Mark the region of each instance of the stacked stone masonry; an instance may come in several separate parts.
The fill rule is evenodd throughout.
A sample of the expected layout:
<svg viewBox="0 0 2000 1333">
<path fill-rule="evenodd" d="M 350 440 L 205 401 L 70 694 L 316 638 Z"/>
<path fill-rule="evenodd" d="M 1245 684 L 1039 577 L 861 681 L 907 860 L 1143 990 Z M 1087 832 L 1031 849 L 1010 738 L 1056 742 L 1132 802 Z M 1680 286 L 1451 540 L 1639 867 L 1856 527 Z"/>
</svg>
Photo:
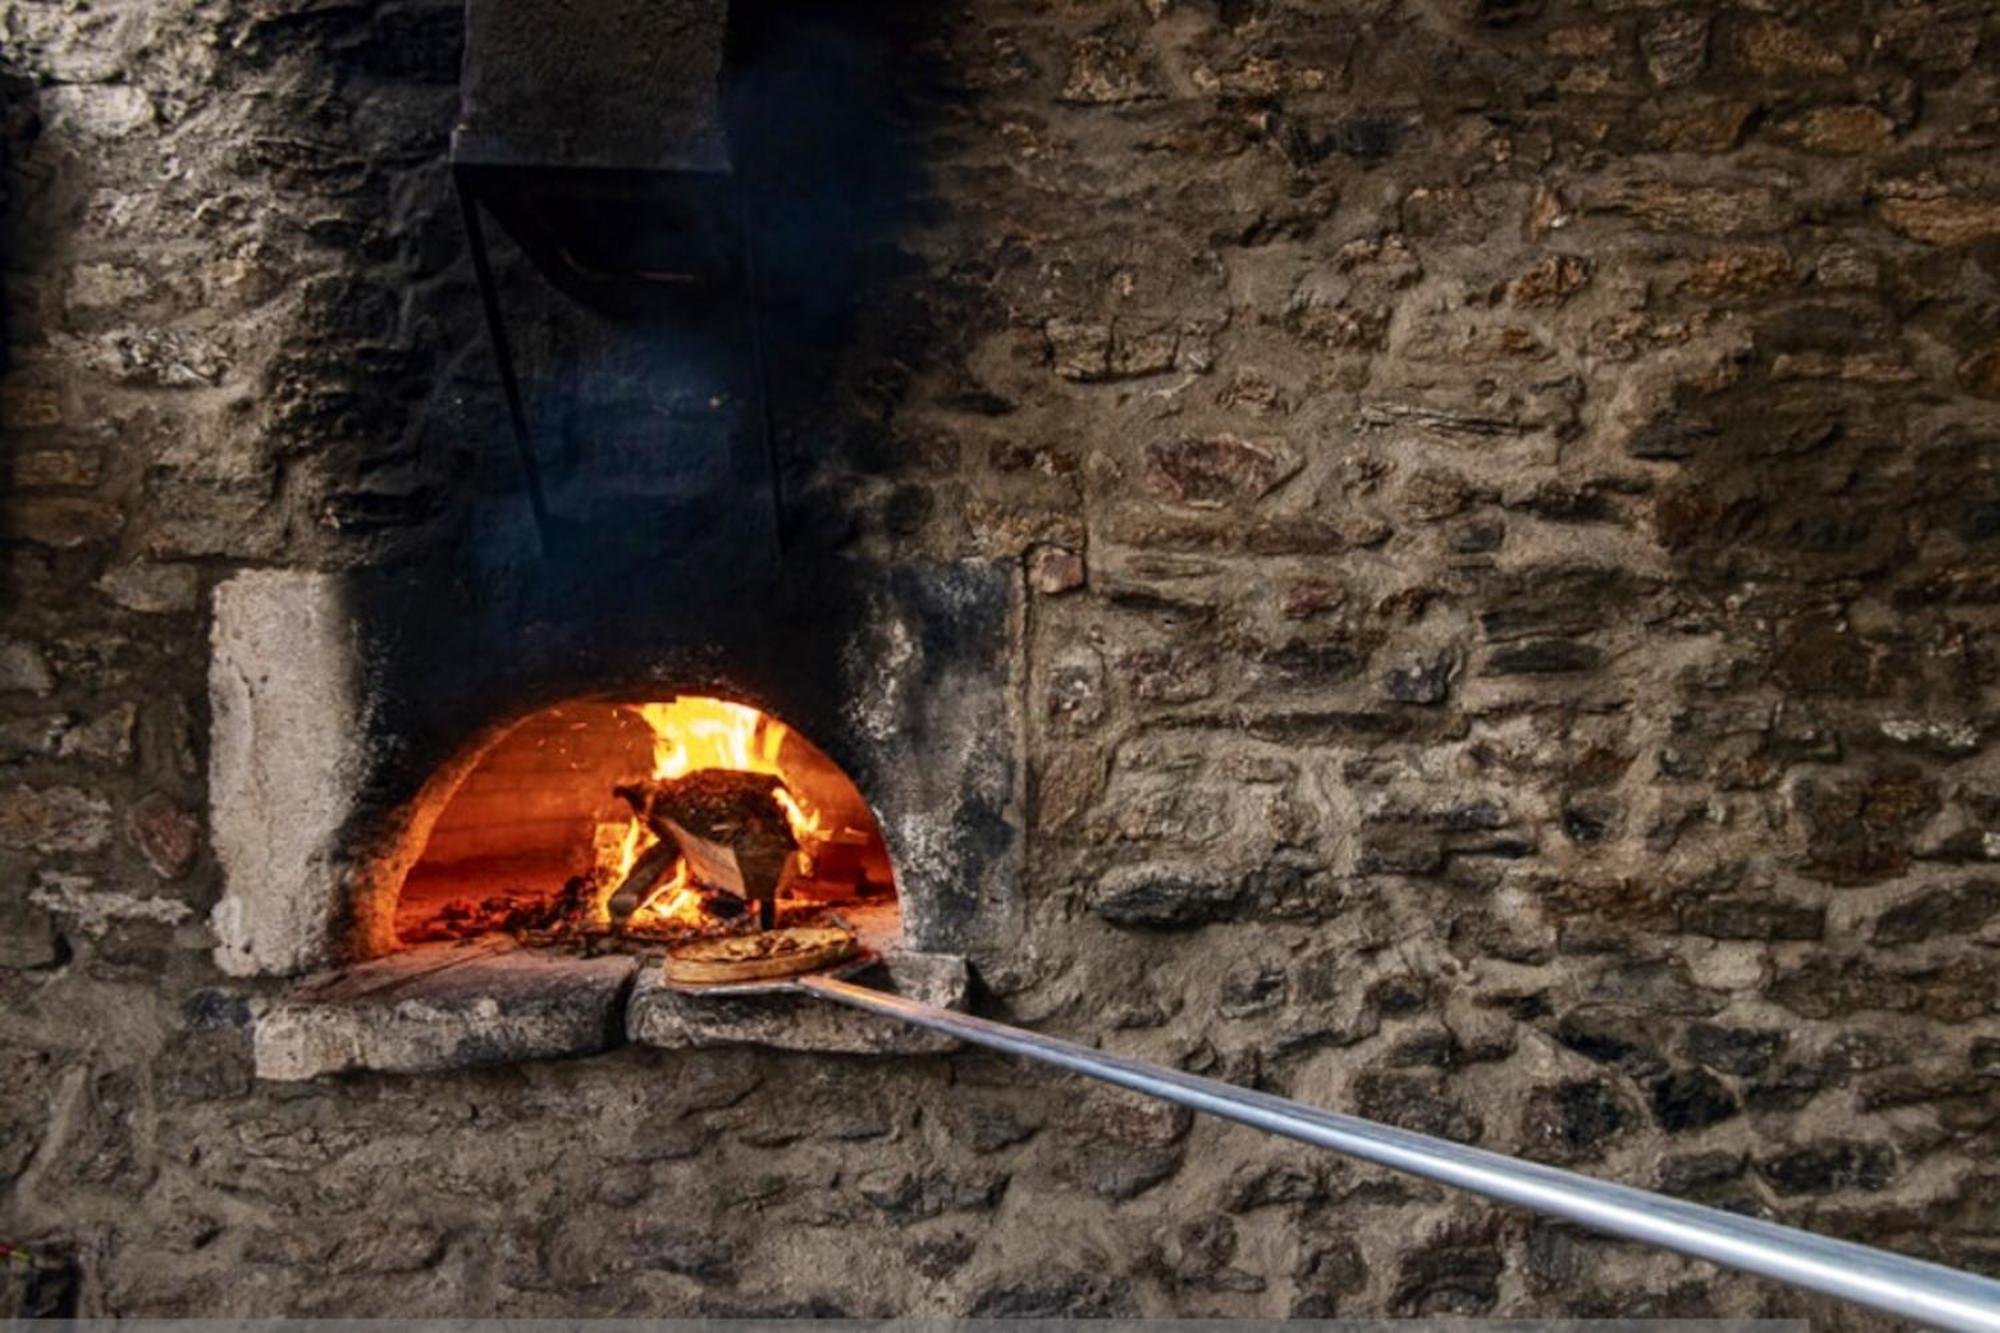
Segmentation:
<svg viewBox="0 0 2000 1333">
<path fill-rule="evenodd" d="M 1026 927 L 972 960 L 981 1012 L 1240 1083 L 1986 1272 L 2000 1264 L 2000 319 L 2000 7 L 1987 0 L 1339 0 L 968 0 L 903 17 L 899 224 L 869 252 L 869 300 L 806 394 L 775 388 L 788 520 L 798 539 L 883 560 L 1018 559 L 1025 587 Z M 458 88 L 457 4 L 15 0 L 0 19 L 5 135 L 5 614 L 0 680 L 0 1238 L 76 1250 L 86 1314 L 1786 1314 L 1873 1328 L 1867 1317 L 966 1051 L 888 1059 L 747 1049 L 643 1049 L 466 1072 L 257 1082 L 250 1031 L 285 984 L 224 976 L 207 922 L 219 888 L 206 825 L 208 590 L 241 568 L 394 565 L 451 545 L 471 503 L 519 498 L 444 159 Z"/>
</svg>

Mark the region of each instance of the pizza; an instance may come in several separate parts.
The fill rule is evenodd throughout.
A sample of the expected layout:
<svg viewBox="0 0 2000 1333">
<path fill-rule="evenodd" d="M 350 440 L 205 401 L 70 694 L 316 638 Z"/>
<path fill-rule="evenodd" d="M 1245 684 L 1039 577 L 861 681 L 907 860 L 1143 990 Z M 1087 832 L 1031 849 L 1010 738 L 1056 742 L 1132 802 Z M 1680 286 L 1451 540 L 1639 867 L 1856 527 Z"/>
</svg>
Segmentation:
<svg viewBox="0 0 2000 1333">
<path fill-rule="evenodd" d="M 836 927 L 789 927 L 754 934 L 705 939 L 669 949 L 665 963 L 665 977 L 672 982 L 690 984 L 719 984 L 772 979 L 810 973 L 845 961 L 858 953 L 858 944 L 852 932 Z"/>
</svg>

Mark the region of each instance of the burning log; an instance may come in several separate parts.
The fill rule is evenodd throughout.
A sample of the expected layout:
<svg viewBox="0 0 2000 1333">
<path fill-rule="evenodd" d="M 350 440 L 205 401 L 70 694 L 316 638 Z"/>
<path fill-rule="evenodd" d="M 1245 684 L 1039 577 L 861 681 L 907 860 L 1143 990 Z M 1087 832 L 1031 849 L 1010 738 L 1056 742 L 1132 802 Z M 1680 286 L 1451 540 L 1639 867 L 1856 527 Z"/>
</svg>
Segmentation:
<svg viewBox="0 0 2000 1333">
<path fill-rule="evenodd" d="M 666 846 L 674 847 L 687 861 L 694 881 L 757 903 L 760 924 L 773 925 L 777 887 L 797 843 L 777 795 L 785 786 L 775 775 L 706 768 L 677 779 L 654 780 L 618 786 L 615 792 Z M 614 898 L 613 919 L 621 919 Z M 635 900 L 626 914 L 639 905 Z"/>
<path fill-rule="evenodd" d="M 608 911 L 614 921 L 622 922 L 631 916 L 669 873 L 682 854 L 678 845 L 670 839 L 662 839 L 640 855 L 608 901 Z"/>
</svg>

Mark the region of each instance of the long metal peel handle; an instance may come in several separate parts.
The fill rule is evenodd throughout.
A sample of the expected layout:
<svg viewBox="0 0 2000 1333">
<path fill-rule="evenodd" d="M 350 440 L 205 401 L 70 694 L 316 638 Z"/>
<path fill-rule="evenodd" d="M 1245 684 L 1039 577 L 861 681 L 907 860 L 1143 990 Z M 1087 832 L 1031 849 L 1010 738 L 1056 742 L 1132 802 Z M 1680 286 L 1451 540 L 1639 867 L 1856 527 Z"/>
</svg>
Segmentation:
<svg viewBox="0 0 2000 1333">
<path fill-rule="evenodd" d="M 1177 1104 L 1464 1189 L 1620 1237 L 1637 1240 L 1944 1329 L 2000 1333 L 2000 1282 L 1919 1260 L 1328 1111 L 1172 1069 L 1104 1053 L 1075 1043 L 931 1006 L 840 980 L 816 976 L 799 979 L 800 988 L 833 1001 L 952 1035 L 962 1040 L 1072 1071 Z"/>
</svg>

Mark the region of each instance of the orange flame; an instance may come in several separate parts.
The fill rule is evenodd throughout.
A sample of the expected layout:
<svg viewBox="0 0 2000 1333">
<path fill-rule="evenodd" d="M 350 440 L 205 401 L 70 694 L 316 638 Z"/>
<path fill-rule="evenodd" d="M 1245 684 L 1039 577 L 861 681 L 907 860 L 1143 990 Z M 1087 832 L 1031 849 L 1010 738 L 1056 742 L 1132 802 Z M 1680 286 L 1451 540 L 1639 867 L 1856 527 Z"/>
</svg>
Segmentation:
<svg viewBox="0 0 2000 1333">
<path fill-rule="evenodd" d="M 693 771 L 716 768 L 786 777 L 778 758 L 791 729 L 753 707 L 708 697 L 680 696 L 669 702 L 637 705 L 633 709 L 652 729 L 655 780 L 678 779 Z M 775 793 L 800 843 L 825 837 L 821 817 L 787 787 Z"/>
<path fill-rule="evenodd" d="M 676 779 L 702 769 L 722 769 L 786 777 L 778 761 L 790 728 L 752 707 L 710 697 L 680 696 L 669 701 L 634 705 L 631 710 L 652 730 L 654 780 Z M 608 899 L 643 854 L 657 840 L 636 816 L 623 822 L 599 825 L 596 841 L 596 879 L 600 892 L 597 914 L 601 922 L 608 919 Z M 680 862 L 674 873 L 635 915 L 635 921 L 649 917 L 695 922 L 701 919 L 701 897 L 689 884 L 686 863 Z M 787 787 L 774 792 L 802 849 L 808 849 L 828 837 L 822 816 Z"/>
</svg>

